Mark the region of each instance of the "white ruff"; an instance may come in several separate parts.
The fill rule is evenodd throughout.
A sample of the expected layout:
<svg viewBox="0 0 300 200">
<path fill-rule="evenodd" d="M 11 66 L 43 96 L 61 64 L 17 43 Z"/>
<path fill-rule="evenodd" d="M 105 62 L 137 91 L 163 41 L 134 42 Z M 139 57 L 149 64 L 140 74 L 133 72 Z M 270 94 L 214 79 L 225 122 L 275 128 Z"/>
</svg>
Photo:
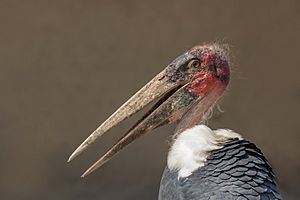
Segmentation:
<svg viewBox="0 0 300 200">
<path fill-rule="evenodd" d="M 204 125 L 197 125 L 180 133 L 172 145 L 168 154 L 168 158 L 167 163 L 170 170 L 178 170 L 178 178 L 185 177 L 189 176 L 194 171 L 200 167 L 204 166 L 206 160 L 209 155 L 210 151 L 222 148 L 225 142 L 231 139 L 235 138 L 242 139 L 240 135 L 230 130 L 226 129 L 211 130 L 210 128 Z"/>
</svg>

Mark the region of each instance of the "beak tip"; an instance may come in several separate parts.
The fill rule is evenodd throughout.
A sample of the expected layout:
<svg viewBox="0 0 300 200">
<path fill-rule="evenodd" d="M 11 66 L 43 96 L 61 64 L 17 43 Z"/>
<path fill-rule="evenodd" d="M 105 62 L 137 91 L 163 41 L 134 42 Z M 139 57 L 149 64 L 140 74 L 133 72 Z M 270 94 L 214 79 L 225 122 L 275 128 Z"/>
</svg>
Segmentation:
<svg viewBox="0 0 300 200">
<path fill-rule="evenodd" d="M 104 164 L 106 163 L 107 159 L 106 160 L 106 155 L 105 155 L 102 157 L 90 167 L 81 175 L 81 178 L 83 178 L 90 174 L 100 167 Z"/>
<path fill-rule="evenodd" d="M 82 143 L 70 156 L 67 161 L 68 162 L 72 161 L 74 158 L 75 158 L 81 153 L 88 147 L 88 143 L 87 145 L 86 141 Z"/>
<path fill-rule="evenodd" d="M 95 170 L 93 167 L 94 166 L 91 167 L 84 172 L 81 176 L 81 178 L 83 178 L 90 174 L 91 173 Z"/>
<path fill-rule="evenodd" d="M 67 161 L 68 163 L 72 161 L 73 159 L 72 154 L 68 159 Z"/>
<path fill-rule="evenodd" d="M 76 149 L 70 156 L 67 161 L 67 162 L 71 162 L 74 158 L 78 156 L 79 153 Z"/>
</svg>

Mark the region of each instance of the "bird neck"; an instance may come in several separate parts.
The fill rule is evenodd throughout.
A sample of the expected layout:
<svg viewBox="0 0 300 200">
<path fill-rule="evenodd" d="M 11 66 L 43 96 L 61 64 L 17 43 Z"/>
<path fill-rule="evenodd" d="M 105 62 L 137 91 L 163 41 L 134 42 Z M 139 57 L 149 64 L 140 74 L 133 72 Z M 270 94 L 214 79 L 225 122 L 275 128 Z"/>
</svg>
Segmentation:
<svg viewBox="0 0 300 200">
<path fill-rule="evenodd" d="M 177 135 L 184 131 L 193 127 L 200 124 L 204 124 L 206 121 L 209 115 L 210 111 L 214 106 L 217 101 L 221 96 L 219 91 L 215 90 L 215 92 L 212 92 L 201 98 L 198 103 L 197 103 L 186 112 L 181 119 L 178 124 L 176 128 L 174 136 L 177 137 Z"/>
</svg>

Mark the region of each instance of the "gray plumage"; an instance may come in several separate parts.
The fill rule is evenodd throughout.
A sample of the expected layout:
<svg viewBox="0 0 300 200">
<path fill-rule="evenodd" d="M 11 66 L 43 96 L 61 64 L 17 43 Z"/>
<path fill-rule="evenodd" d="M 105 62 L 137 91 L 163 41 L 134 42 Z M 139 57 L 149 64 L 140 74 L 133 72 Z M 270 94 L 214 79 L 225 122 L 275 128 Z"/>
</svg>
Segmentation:
<svg viewBox="0 0 300 200">
<path fill-rule="evenodd" d="M 260 200 L 278 200 L 282 199 L 276 184 L 273 172 L 270 166 L 260 150 L 253 144 L 244 140 L 233 140 L 225 144 L 223 148 L 212 151 L 204 166 L 199 168 L 186 178 L 178 178 L 178 173 L 175 171 L 170 171 L 166 166 L 160 185 L 159 200 L 201 200 L 208 199 L 212 200 L 221 199 L 227 200 L 232 199 L 243 200 L 241 199 Z"/>
</svg>

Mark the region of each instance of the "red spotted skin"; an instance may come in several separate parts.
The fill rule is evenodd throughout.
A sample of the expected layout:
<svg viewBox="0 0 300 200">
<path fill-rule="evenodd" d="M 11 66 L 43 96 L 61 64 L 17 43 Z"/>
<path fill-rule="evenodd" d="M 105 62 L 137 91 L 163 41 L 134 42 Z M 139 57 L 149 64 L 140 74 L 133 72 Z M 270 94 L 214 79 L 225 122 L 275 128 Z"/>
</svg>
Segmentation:
<svg viewBox="0 0 300 200">
<path fill-rule="evenodd" d="M 203 47 L 198 48 L 196 47 L 191 50 L 191 53 L 197 54 L 200 58 L 201 64 L 201 70 L 197 73 L 193 74 L 193 79 L 189 88 L 189 91 L 196 95 L 200 96 L 204 96 L 213 91 L 220 92 L 224 91 L 229 82 L 230 76 L 230 71 L 228 62 L 224 56 L 219 52 L 215 50 L 208 47 L 207 48 Z"/>
</svg>

